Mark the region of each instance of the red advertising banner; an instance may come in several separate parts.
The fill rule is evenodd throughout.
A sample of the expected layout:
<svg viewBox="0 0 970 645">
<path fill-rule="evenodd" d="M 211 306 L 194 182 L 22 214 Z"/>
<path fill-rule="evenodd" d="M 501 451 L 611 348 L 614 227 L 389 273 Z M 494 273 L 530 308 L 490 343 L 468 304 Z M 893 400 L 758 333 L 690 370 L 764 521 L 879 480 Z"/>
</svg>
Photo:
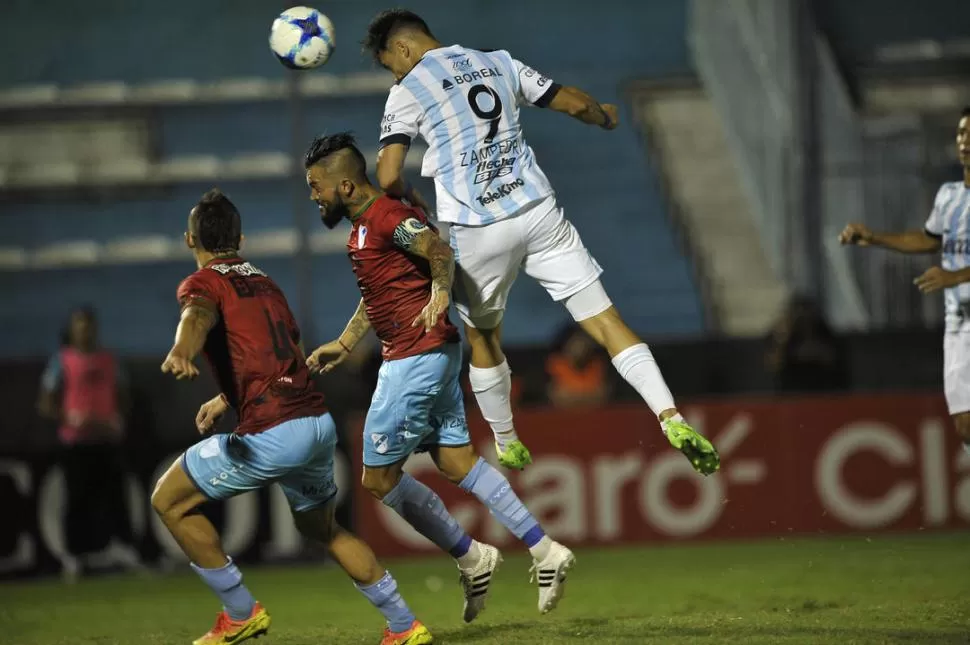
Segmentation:
<svg viewBox="0 0 970 645">
<path fill-rule="evenodd" d="M 949 529 L 970 526 L 970 458 L 959 446 L 940 395 L 880 395 L 703 403 L 684 407 L 685 416 L 718 446 L 722 459 L 722 471 L 708 478 L 696 475 L 684 457 L 669 447 L 650 411 L 640 405 L 581 410 L 523 410 L 516 414 L 517 431 L 529 444 L 535 462 L 521 472 L 505 471 L 515 490 L 552 536 L 571 545 L 586 546 L 673 540 L 730 539 L 833 532 Z M 390 510 L 356 486 L 356 530 L 382 556 L 434 553 L 434 547 Z M 475 499 L 437 474 L 428 456 L 411 457 L 406 469 L 436 490 L 452 512 L 475 537 L 499 546 L 514 544 L 514 539 Z M 494 460 L 489 431 L 474 408 L 470 413 L 473 439 L 485 457 Z M 362 433 L 358 429 L 354 433 L 359 446 Z"/>
</svg>

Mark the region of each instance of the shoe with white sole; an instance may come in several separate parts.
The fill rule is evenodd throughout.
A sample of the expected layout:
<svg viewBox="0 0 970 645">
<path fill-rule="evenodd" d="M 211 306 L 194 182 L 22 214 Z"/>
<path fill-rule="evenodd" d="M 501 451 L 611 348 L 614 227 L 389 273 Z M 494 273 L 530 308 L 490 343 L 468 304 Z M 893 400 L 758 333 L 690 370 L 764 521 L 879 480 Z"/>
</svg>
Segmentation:
<svg viewBox="0 0 970 645">
<path fill-rule="evenodd" d="M 566 574 L 575 565 L 575 556 L 569 549 L 554 541 L 548 553 L 541 562 L 535 560 L 530 570 L 531 576 L 530 580 L 537 580 L 539 591 L 538 608 L 541 614 L 545 614 L 555 609 L 565 591 Z"/>
<path fill-rule="evenodd" d="M 493 575 L 498 568 L 502 561 L 502 555 L 496 547 L 481 543 L 477 543 L 481 556 L 474 567 L 467 569 L 459 567 L 460 581 L 464 594 L 463 620 L 467 623 L 471 622 L 484 610 Z"/>
</svg>

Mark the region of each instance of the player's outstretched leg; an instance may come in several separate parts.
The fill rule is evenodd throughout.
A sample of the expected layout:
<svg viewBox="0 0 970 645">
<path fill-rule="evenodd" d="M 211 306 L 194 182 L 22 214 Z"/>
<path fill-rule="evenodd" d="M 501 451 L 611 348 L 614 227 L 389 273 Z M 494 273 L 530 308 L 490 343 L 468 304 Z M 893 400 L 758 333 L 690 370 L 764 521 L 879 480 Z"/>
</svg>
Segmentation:
<svg viewBox="0 0 970 645">
<path fill-rule="evenodd" d="M 501 324 L 497 323 L 491 328 L 475 327 L 465 323 L 465 329 L 470 348 L 469 382 L 483 417 L 492 429 L 499 463 L 504 467 L 521 470 L 532 461 L 530 452 L 517 435 L 514 429 L 511 401 L 511 371 L 500 345 Z"/>
<path fill-rule="evenodd" d="M 432 456 L 443 474 L 463 489 L 477 497 L 489 510 L 496 519 L 525 544 L 533 558 L 532 575 L 538 581 L 539 591 L 538 609 L 543 614 L 555 609 L 565 590 L 566 574 L 576 561 L 573 553 L 566 547 L 550 539 L 539 524 L 518 497 L 503 474 L 479 456 L 471 445 L 457 447 L 440 446 L 432 450 Z"/>
<path fill-rule="evenodd" d="M 719 455 L 710 441 L 695 431 L 680 414 L 676 408 L 673 397 L 648 346 L 625 324 L 616 308 L 611 303 L 599 280 L 563 300 L 564 304 L 578 324 L 599 344 L 608 351 L 615 369 L 640 395 L 658 418 L 665 435 L 672 446 L 683 453 L 698 472 L 708 475 L 718 470 L 720 465 Z"/>
<path fill-rule="evenodd" d="M 197 645 L 235 644 L 266 633 L 271 623 L 270 615 L 254 598 L 242 580 L 242 574 L 233 562 L 223 551 L 215 528 L 204 515 L 198 512 L 198 506 L 207 501 L 207 497 L 196 486 L 186 472 L 181 459 L 174 463 L 158 482 L 151 499 L 152 506 L 191 562 L 191 566 L 223 603 L 223 611 L 219 613 L 212 629 L 193 643 Z M 213 437 L 195 446 L 219 439 Z"/>
<path fill-rule="evenodd" d="M 323 506 L 303 511 L 294 511 L 295 524 L 303 535 L 324 545 L 334 559 L 354 581 L 356 587 L 385 618 L 386 625 L 381 645 L 429 645 L 434 642 L 431 633 L 414 615 L 398 590 L 397 581 L 379 563 L 373 552 L 366 543 L 337 524 L 334 518 L 334 504 L 328 503 Z"/>
<path fill-rule="evenodd" d="M 464 622 L 471 622 L 484 610 L 492 578 L 502 560 L 501 553 L 493 546 L 481 543 L 472 539 L 449 512 L 438 495 L 425 485 L 402 470 L 403 461 L 387 466 L 364 466 L 363 485 L 373 495 L 404 518 L 414 529 L 456 560 L 460 574 L 460 580 L 464 594 L 463 618 Z"/>
</svg>

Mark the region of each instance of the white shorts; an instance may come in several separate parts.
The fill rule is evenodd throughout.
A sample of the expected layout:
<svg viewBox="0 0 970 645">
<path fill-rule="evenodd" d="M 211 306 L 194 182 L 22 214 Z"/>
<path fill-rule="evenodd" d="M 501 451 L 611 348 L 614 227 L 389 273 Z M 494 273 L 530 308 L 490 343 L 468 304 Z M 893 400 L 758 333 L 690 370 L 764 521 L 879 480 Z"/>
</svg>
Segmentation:
<svg viewBox="0 0 970 645">
<path fill-rule="evenodd" d="M 583 244 L 578 232 L 564 216 L 554 197 L 550 196 L 519 216 L 482 226 L 464 226 L 452 224 L 449 233 L 450 243 L 456 256 L 455 305 L 463 321 L 475 328 L 494 329 L 501 321 L 507 303 L 508 295 L 520 268 L 541 284 L 555 301 L 562 301 L 598 281 L 602 269 Z M 608 299 L 600 311 L 610 306 Z"/>
<path fill-rule="evenodd" d="M 970 411 L 970 332 L 946 332 L 944 336 L 944 391 L 949 413 L 954 415 Z"/>
</svg>

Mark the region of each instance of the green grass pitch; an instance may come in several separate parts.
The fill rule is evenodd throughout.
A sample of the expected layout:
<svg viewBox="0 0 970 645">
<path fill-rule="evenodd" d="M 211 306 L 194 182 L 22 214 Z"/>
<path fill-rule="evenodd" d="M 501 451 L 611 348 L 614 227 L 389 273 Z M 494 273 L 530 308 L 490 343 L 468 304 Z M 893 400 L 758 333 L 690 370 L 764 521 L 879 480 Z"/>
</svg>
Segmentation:
<svg viewBox="0 0 970 645">
<path fill-rule="evenodd" d="M 494 585 L 488 609 L 473 625 L 465 626 L 460 619 L 461 597 L 453 564 L 445 558 L 387 562 L 413 609 L 435 634 L 437 643 L 516 644 L 616 643 L 669 645 L 723 643 L 786 645 L 923 643 L 941 645 L 970 642 L 970 534 L 930 536 L 801 539 L 739 544 L 715 544 L 581 551 L 560 609 L 543 617 L 536 610 L 536 589 L 528 580 L 528 558 L 509 553 Z M 186 645 L 209 628 L 219 605 L 194 574 L 147 577 L 109 577 L 67 585 L 56 582 L 0 584 L 0 641 L 6 645 Z M 246 581 L 274 618 L 270 634 L 257 645 L 377 644 L 383 622 L 337 568 L 315 567 L 245 568 Z"/>
</svg>

